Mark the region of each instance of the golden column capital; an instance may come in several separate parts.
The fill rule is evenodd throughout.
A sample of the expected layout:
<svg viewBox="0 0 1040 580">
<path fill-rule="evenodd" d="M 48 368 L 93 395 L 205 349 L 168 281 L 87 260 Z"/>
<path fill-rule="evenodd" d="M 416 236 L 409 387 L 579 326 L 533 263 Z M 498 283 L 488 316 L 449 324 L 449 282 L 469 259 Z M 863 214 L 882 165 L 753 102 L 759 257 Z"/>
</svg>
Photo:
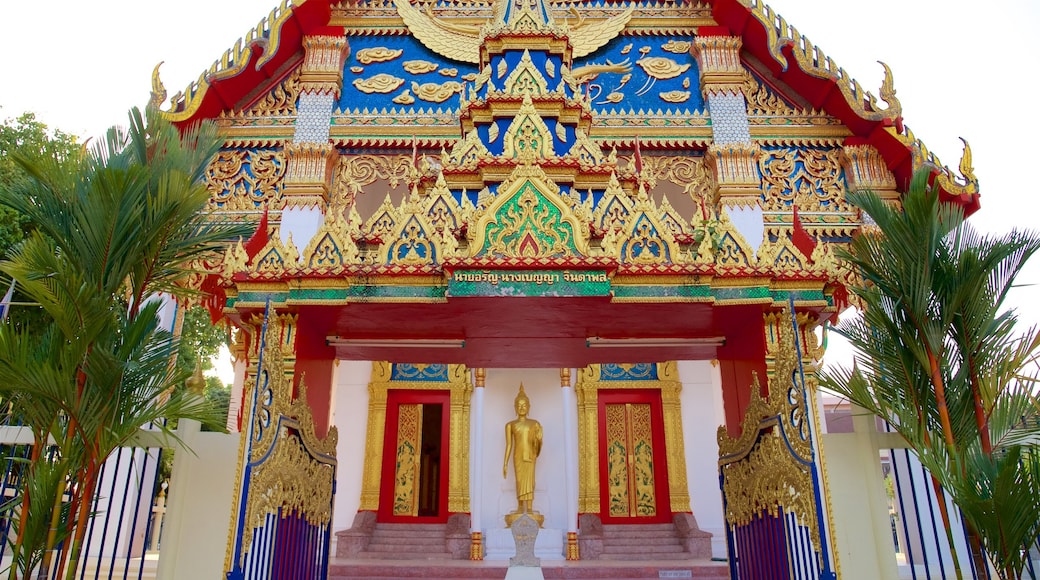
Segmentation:
<svg viewBox="0 0 1040 580">
<path fill-rule="evenodd" d="M 486 375 L 486 368 L 474 368 L 474 378 L 475 388 L 481 388 L 485 387 Z"/>
<path fill-rule="evenodd" d="M 742 46 L 742 41 L 740 37 L 727 36 L 697 36 L 691 48 L 691 54 L 697 61 L 701 78 L 701 84 L 704 95 L 723 93 L 741 94 L 745 79 L 744 70 L 740 60 L 740 50 Z"/>
<path fill-rule="evenodd" d="M 899 197 L 894 176 L 877 150 L 872 145 L 860 143 L 845 143 L 842 148 L 841 163 L 850 191 L 867 190 L 875 192 L 883 199 L 889 202 L 898 202 Z"/>
<path fill-rule="evenodd" d="M 287 207 L 306 207 L 315 205 L 324 206 L 327 202 L 339 154 L 331 143 L 293 142 L 285 144 L 285 151 L 287 159 L 287 167 L 283 182 L 284 186 L 283 195 Z"/>
<path fill-rule="evenodd" d="M 733 143 L 723 144 L 711 143 L 705 155 L 705 161 L 712 172 L 715 189 L 715 202 L 731 206 L 756 206 L 761 198 L 761 182 L 758 167 L 761 150 L 756 143 Z"/>
<path fill-rule="evenodd" d="M 572 386 L 571 383 L 571 368 L 561 368 L 560 373 L 561 387 L 565 387 L 564 388 Z"/>
<path fill-rule="evenodd" d="M 344 64 L 350 52 L 349 44 L 344 36 L 307 36 L 303 38 L 304 52 L 304 60 L 301 66 L 301 75 L 300 80 L 303 92 L 322 94 L 331 94 L 339 99 L 343 76 Z"/>
</svg>

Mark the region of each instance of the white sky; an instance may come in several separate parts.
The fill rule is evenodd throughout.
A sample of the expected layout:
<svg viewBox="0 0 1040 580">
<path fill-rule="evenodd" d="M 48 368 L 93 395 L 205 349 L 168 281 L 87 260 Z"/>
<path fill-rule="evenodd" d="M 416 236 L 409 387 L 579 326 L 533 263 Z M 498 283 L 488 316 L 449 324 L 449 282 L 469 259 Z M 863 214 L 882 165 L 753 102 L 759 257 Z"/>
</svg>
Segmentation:
<svg viewBox="0 0 1040 580">
<path fill-rule="evenodd" d="M 961 152 L 960 136 L 969 140 L 982 192 L 982 210 L 971 219 L 983 231 L 1004 232 L 1012 228 L 1035 228 L 1040 224 L 1035 149 L 1040 133 L 1040 117 L 1033 101 L 1040 92 L 1040 3 L 1033 0 L 873 0 L 865 3 L 846 0 L 771 0 L 769 4 L 876 96 L 884 73 L 876 61 L 885 61 L 892 68 L 905 122 L 948 166 L 957 167 Z M 137 0 L 53 1 L 9 0 L 0 4 L 0 119 L 32 111 L 46 124 L 83 136 L 99 134 L 110 125 L 125 122 L 127 109 L 147 102 L 153 65 L 163 60 L 162 76 L 169 95 L 181 90 L 273 9 L 276 0 L 181 0 L 173 4 Z M 1026 287 L 1010 298 L 1026 323 L 1040 323 L 1040 304 L 1032 304 L 1038 290 Z M 1034 259 L 1019 282 L 1033 284 L 1040 282 L 1040 259 Z"/>
</svg>

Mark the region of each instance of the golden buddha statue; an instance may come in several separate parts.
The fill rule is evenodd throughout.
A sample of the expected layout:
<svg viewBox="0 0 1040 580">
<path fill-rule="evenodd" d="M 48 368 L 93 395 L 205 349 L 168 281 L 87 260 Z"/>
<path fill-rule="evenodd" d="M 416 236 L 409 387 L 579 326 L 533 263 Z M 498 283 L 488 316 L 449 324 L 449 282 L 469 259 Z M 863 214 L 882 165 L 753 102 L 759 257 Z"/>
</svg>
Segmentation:
<svg viewBox="0 0 1040 580">
<path fill-rule="evenodd" d="M 503 477 L 506 478 L 509 459 L 512 454 L 518 506 L 517 510 L 505 516 L 506 525 L 511 526 L 513 522 L 523 514 L 527 514 L 541 526 L 545 517 L 532 510 L 535 487 L 535 464 L 542 445 L 542 427 L 539 422 L 527 416 L 530 408 L 530 402 L 521 385 L 514 402 L 517 418 L 509 422 L 505 427 L 506 447 L 503 465 Z"/>
</svg>

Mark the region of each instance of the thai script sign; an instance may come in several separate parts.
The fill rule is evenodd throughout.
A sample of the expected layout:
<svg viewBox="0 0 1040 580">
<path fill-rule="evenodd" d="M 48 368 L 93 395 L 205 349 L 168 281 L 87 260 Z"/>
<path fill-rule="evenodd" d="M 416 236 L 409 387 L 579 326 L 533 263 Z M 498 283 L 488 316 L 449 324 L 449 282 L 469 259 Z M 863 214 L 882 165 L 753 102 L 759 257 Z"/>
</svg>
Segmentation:
<svg viewBox="0 0 1040 580">
<path fill-rule="evenodd" d="M 457 270 L 452 273 L 448 281 L 448 297 L 498 296 L 545 297 L 608 296 L 610 291 L 610 278 L 603 270 Z"/>
</svg>

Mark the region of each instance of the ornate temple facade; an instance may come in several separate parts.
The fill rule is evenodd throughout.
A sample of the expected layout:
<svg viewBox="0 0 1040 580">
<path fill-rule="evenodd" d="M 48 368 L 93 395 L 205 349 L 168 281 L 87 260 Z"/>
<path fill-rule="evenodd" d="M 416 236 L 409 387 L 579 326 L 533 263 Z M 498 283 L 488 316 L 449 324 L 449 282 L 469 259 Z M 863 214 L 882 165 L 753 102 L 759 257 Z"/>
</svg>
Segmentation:
<svg viewBox="0 0 1040 580">
<path fill-rule="evenodd" d="M 890 71 L 876 99 L 759 0 L 608 2 L 509 0 L 437 2 L 307 0 L 283 4 L 169 104 L 156 70 L 153 99 L 179 125 L 212 118 L 227 140 L 207 173 L 212 215 L 258 223 L 257 235 L 230 245 L 225 257 L 193 282 L 212 296 L 208 306 L 237 327 L 237 378 L 231 427 L 242 433 L 225 568 L 235 578 L 253 577 L 259 569 L 290 577 L 323 577 L 330 557 L 365 557 L 394 526 L 434 525 L 443 558 L 504 559 L 514 548 L 505 519 L 518 505 L 504 434 L 521 383 L 542 431 L 531 507 L 544 518 L 536 552 L 544 559 L 591 560 L 610 557 L 727 559 L 734 579 L 836 574 L 842 523 L 832 517 L 825 458 L 821 454 L 813 374 L 823 354 L 815 330 L 851 305 L 856 278 L 834 256 L 865 224 L 845 193 L 869 188 L 895 204 L 915 171 L 928 171 L 944 196 L 974 212 L 979 201 L 968 149 L 956 178 L 904 126 Z M 637 532 L 661 525 L 676 547 L 653 551 Z"/>
</svg>

